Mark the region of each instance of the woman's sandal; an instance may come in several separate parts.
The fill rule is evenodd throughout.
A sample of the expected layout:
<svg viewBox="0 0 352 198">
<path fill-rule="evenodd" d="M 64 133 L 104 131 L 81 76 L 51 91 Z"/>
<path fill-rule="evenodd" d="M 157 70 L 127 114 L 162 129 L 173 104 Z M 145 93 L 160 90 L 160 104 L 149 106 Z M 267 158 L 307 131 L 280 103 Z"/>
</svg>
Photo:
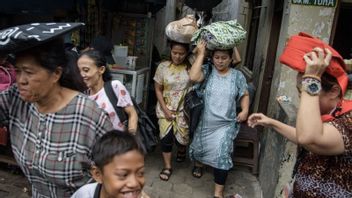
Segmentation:
<svg viewBox="0 0 352 198">
<path fill-rule="evenodd" d="M 226 198 L 243 198 L 238 194 L 234 194 L 236 195 L 230 195 L 223 197 Z M 214 196 L 214 198 L 219 198 L 221 197 Z"/>
<path fill-rule="evenodd" d="M 170 168 L 163 168 L 159 175 L 159 178 L 164 181 L 168 181 L 172 174 L 172 169 Z"/>
<path fill-rule="evenodd" d="M 193 177 L 197 178 L 201 178 L 203 174 L 203 167 L 199 166 L 194 166 L 192 170 L 192 173 Z"/>
<path fill-rule="evenodd" d="M 177 151 L 176 160 L 176 162 L 184 162 L 186 158 L 186 150 L 182 151 Z"/>
</svg>

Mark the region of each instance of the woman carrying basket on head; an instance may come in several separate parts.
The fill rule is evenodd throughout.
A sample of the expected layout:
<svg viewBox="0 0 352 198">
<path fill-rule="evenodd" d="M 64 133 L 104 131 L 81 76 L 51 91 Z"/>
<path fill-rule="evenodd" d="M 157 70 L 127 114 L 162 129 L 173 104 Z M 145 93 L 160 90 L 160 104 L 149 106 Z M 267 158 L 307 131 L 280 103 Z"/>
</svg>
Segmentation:
<svg viewBox="0 0 352 198">
<path fill-rule="evenodd" d="M 191 68 L 190 73 L 190 79 L 194 82 L 201 82 L 205 80 L 205 76 L 210 76 L 207 80 L 203 96 L 204 104 L 204 109 L 199 123 L 190 146 L 190 158 L 195 161 L 195 165 L 192 171 L 193 176 L 199 178 L 203 175 L 203 165 L 207 165 L 213 168 L 214 172 L 214 180 L 215 184 L 214 197 L 223 198 L 225 184 L 229 170 L 233 165 L 231 155 L 233 151 L 233 142 L 237 135 L 239 130 L 239 122 L 244 122 L 247 118 L 249 107 L 249 97 L 246 80 L 244 76 L 241 72 L 230 67 L 232 60 L 233 49 L 245 36 L 245 32 L 238 24 L 233 21 L 214 23 L 201 29 L 199 33 L 194 36 L 197 43 L 196 52 L 196 59 Z M 210 49 L 211 57 L 211 61 L 205 62 L 206 54 L 206 48 Z M 239 102 L 242 110 L 236 115 L 236 107 Z M 226 41 L 232 40 L 233 42 L 222 42 L 222 36 L 226 36 Z M 222 32 L 224 29 L 234 33 L 227 34 L 226 31 Z M 211 67 L 211 73 L 207 75 L 210 70 Z M 208 37 L 211 33 L 212 37 Z"/>
<path fill-rule="evenodd" d="M 185 23 L 193 24 L 193 18 L 186 17 L 178 21 L 171 22 L 166 28 L 166 34 L 169 40 L 171 52 L 170 53 L 171 57 L 169 61 L 164 61 L 159 64 L 154 77 L 156 96 L 158 100 L 156 110 L 160 132 L 160 138 L 162 154 L 164 163 L 164 167 L 160 173 L 159 176 L 161 180 L 168 181 L 172 173 L 172 165 L 171 161 L 172 157 L 172 146 L 175 142 L 178 148 L 176 159 L 177 162 L 183 162 L 186 158 L 186 147 L 189 143 L 189 135 L 188 126 L 183 111 L 184 96 L 189 86 L 190 81 L 189 80 L 188 69 L 190 68 L 190 64 L 188 60 L 189 50 L 189 44 L 192 33 L 195 31 L 195 26 L 186 26 Z"/>
</svg>

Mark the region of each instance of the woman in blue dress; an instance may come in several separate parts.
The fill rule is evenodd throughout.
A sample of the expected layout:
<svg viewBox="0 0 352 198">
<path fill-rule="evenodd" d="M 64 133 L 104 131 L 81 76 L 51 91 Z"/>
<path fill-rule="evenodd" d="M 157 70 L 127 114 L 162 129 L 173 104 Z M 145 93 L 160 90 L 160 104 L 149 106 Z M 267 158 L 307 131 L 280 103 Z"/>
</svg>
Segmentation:
<svg viewBox="0 0 352 198">
<path fill-rule="evenodd" d="M 231 156 L 233 151 L 233 142 L 239 131 L 239 122 L 245 121 L 248 115 L 249 101 L 249 97 L 246 80 L 241 72 L 230 67 L 232 60 L 232 49 L 224 50 L 220 50 L 216 49 L 211 52 L 212 59 L 211 63 L 204 63 L 206 51 L 206 43 L 202 41 L 196 46 L 196 59 L 192 66 L 189 75 L 192 82 L 202 82 L 206 74 L 210 70 L 205 68 L 212 67 L 207 83 L 204 94 L 205 105 L 202 116 L 194 135 L 194 138 L 190 146 L 190 158 L 195 161 L 195 165 L 192 171 L 193 176 L 199 178 L 202 176 L 202 168 L 203 164 L 213 167 L 215 187 L 214 192 L 214 197 L 222 198 L 228 171 L 233 165 Z M 236 115 L 236 104 L 240 103 L 241 111 Z"/>
</svg>

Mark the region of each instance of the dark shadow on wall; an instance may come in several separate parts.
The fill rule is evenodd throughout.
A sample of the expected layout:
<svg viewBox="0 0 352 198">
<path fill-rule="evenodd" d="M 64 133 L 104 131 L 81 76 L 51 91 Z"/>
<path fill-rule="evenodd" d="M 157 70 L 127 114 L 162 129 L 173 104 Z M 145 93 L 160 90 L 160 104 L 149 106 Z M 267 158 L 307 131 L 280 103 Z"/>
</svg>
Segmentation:
<svg viewBox="0 0 352 198">
<path fill-rule="evenodd" d="M 333 40 L 333 48 L 337 50 L 341 55 L 344 59 L 351 59 L 352 57 L 352 26 L 350 25 L 350 21 L 352 18 L 352 3 L 341 3 L 341 7 L 340 7 L 338 19 L 336 28 L 335 32 L 335 36 Z"/>
<path fill-rule="evenodd" d="M 154 80 L 153 80 L 157 67 L 161 60 L 161 57 L 159 52 L 156 46 L 154 44 L 152 52 L 152 57 L 150 69 L 150 75 L 148 87 L 148 96 L 147 111 L 146 111 L 148 115 L 154 124 L 156 127 L 157 125 L 157 129 L 159 129 L 158 124 L 158 120 L 156 116 L 156 112 L 155 109 L 157 101 L 157 98 L 155 92 L 154 84 Z M 156 132 L 157 134 L 160 132 Z"/>
</svg>

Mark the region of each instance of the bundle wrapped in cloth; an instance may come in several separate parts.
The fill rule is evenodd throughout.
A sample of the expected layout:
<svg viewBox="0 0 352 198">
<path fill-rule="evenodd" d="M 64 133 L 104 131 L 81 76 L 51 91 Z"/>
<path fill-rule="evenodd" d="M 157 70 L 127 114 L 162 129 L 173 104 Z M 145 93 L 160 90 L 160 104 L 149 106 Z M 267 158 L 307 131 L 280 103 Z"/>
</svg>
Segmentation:
<svg viewBox="0 0 352 198">
<path fill-rule="evenodd" d="M 240 24 L 235 20 L 231 20 L 229 21 L 221 21 L 215 22 L 201 28 L 194 33 L 192 37 L 191 42 L 196 44 L 202 39 L 207 42 L 207 48 L 211 50 L 218 49 L 231 49 L 239 45 L 246 37 L 246 32 Z"/>
<path fill-rule="evenodd" d="M 179 20 L 170 22 L 166 27 L 165 29 L 165 33 L 168 39 L 174 41 L 181 43 L 189 44 L 191 40 L 192 36 L 196 30 L 198 30 L 196 23 L 196 20 L 193 15 L 187 15 L 187 16 Z"/>
</svg>

